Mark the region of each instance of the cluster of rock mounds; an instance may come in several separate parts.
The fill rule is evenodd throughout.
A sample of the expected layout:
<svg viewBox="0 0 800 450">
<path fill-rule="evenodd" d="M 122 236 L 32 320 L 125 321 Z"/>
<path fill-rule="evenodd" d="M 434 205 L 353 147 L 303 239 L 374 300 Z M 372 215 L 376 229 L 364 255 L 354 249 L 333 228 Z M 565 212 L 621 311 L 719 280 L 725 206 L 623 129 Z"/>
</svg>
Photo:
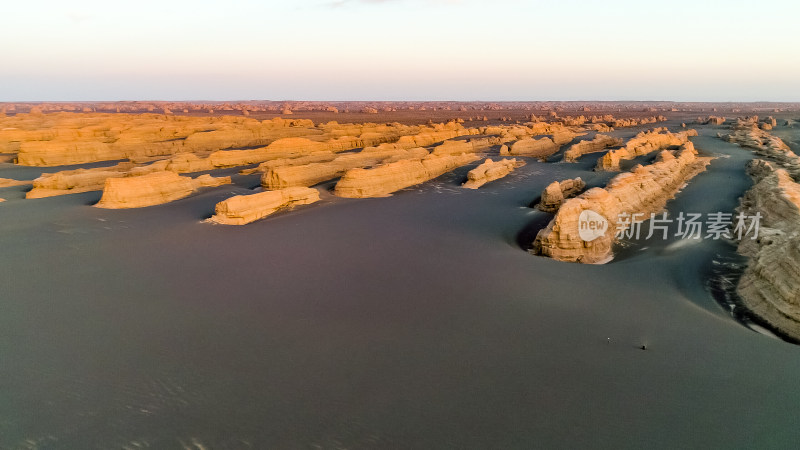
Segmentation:
<svg viewBox="0 0 800 450">
<path fill-rule="evenodd" d="M 748 165 L 748 172 L 756 183 L 742 198 L 737 211 L 749 217 L 760 214 L 760 223 L 756 240 L 746 236 L 739 241 L 738 252 L 750 259 L 737 287 L 737 293 L 748 310 L 775 330 L 796 341 L 800 341 L 800 184 L 794 181 L 787 171 L 762 160 L 753 160 Z"/>
<path fill-rule="evenodd" d="M 567 199 L 574 197 L 583 191 L 586 186 L 585 182 L 578 176 L 577 178 L 560 181 L 555 181 L 547 186 L 542 193 L 540 201 L 536 206 L 539 210 L 551 213 L 555 213 Z"/>
<path fill-rule="evenodd" d="M 461 186 L 470 189 L 477 189 L 487 183 L 507 176 L 517 168 L 524 166 L 526 162 L 515 159 L 509 159 L 505 158 L 495 162 L 488 157 L 484 162 L 468 172 L 467 177 L 467 181 Z"/>
<path fill-rule="evenodd" d="M 599 159 L 597 163 L 596 170 L 603 171 L 617 171 L 621 170 L 621 161 L 628 160 L 657 151 L 681 146 L 689 142 L 689 136 L 697 136 L 697 131 L 692 129 L 677 133 L 672 133 L 666 128 L 662 127 L 649 131 L 644 131 L 627 141 L 623 147 L 608 152 Z"/>
<path fill-rule="evenodd" d="M 642 218 L 648 218 L 651 213 L 659 212 L 687 181 L 703 171 L 710 162 L 711 158 L 698 156 L 693 144 L 687 140 L 678 150 L 663 150 L 657 157 L 654 163 L 644 166 L 638 165 L 632 171 L 615 176 L 605 188 L 593 188 L 577 197 L 566 200 L 550 223 L 536 235 L 531 251 L 561 261 L 587 263 L 603 263 L 613 259 L 612 246 L 615 241 L 615 228 L 620 214 L 642 214 Z M 600 215 L 608 224 L 605 234 L 590 241 L 583 240 L 579 230 L 581 213 L 587 210 Z"/>
</svg>

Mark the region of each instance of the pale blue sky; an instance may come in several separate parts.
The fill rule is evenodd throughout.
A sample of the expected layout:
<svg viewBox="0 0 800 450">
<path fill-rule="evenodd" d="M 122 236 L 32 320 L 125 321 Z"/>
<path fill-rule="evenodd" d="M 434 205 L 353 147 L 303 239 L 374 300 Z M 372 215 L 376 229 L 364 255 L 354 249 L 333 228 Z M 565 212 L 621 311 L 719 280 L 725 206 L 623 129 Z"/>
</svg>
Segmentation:
<svg viewBox="0 0 800 450">
<path fill-rule="evenodd" d="M 797 29 L 800 3 L 789 0 L 758 4 L 751 1 L 689 1 L 571 0 L 549 1 L 495 0 L 490 1 L 442 0 L 152 1 L 120 2 L 78 0 L 70 1 L 12 1 L 0 6 L 0 101 L 165 99 L 170 100 L 296 99 L 304 100 L 551 100 L 800 101 L 800 47 Z"/>
</svg>

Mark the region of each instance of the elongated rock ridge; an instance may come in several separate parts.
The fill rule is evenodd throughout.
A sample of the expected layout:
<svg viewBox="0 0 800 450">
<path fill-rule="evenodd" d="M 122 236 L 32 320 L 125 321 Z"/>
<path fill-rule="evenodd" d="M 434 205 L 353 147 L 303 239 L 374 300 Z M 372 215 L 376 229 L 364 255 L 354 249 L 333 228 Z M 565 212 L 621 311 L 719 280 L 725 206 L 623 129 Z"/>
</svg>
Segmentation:
<svg viewBox="0 0 800 450">
<path fill-rule="evenodd" d="M 692 129 L 677 133 L 673 133 L 664 128 L 658 128 L 651 131 L 646 131 L 638 134 L 627 142 L 624 147 L 607 152 L 597 163 L 596 170 L 607 171 L 620 171 L 621 160 L 628 160 L 657 151 L 681 146 L 687 142 L 690 136 L 697 136 L 697 131 Z"/>
<path fill-rule="evenodd" d="M 461 187 L 472 189 L 477 189 L 487 183 L 505 177 L 517 168 L 525 165 L 525 162 L 517 159 L 503 159 L 499 161 L 493 161 L 487 158 L 483 163 L 468 172 L 467 176 L 467 180 Z"/>
<path fill-rule="evenodd" d="M 544 137 L 539 139 L 527 138 L 518 140 L 511 145 L 506 152 L 501 152 L 501 156 L 506 156 L 510 155 L 517 156 L 523 156 L 545 158 L 559 151 L 560 147 L 561 146 L 548 137 Z"/>
<path fill-rule="evenodd" d="M 341 176 L 347 171 L 354 168 L 373 166 L 402 159 L 421 158 L 428 155 L 427 150 L 420 148 L 402 149 L 379 147 L 371 147 L 357 153 L 343 154 L 330 161 L 300 165 L 286 165 L 269 167 L 262 177 L 262 186 L 266 189 L 274 190 L 298 186 L 308 187 Z"/>
<path fill-rule="evenodd" d="M 241 195 L 235 196 L 218 203 L 215 208 L 215 214 L 208 221 L 214 223 L 229 225 L 244 225 L 261 219 L 279 210 L 286 209 L 296 206 L 310 204 L 320 200 L 319 191 L 313 188 L 301 187 L 292 187 L 274 191 L 266 191 L 249 195 Z"/>
<path fill-rule="evenodd" d="M 537 204 L 537 208 L 545 212 L 555 213 L 566 200 L 575 196 L 585 189 L 586 185 L 584 181 L 579 177 L 561 181 L 555 181 L 547 186 L 542 193 L 540 203 Z"/>
<path fill-rule="evenodd" d="M 738 252 L 750 259 L 737 287 L 737 293 L 748 310 L 778 332 L 796 341 L 800 341 L 800 185 L 793 180 L 786 170 L 778 168 L 762 160 L 753 160 L 748 165 L 748 172 L 756 183 L 742 198 L 737 212 L 753 218 L 757 213 L 761 216 L 757 239 L 746 236 L 739 241 Z"/>
<path fill-rule="evenodd" d="M 539 232 L 533 244 L 531 252 L 562 261 L 585 263 L 604 263 L 613 259 L 612 246 L 615 241 L 616 224 L 620 214 L 643 214 L 646 219 L 650 214 L 661 211 L 669 200 L 677 193 L 686 182 L 705 169 L 711 158 L 698 156 L 691 142 L 687 142 L 675 151 L 664 150 L 657 157 L 654 163 L 644 166 L 638 165 L 630 172 L 620 174 L 613 178 L 605 188 L 593 188 L 577 197 L 565 201 L 547 227 Z M 579 228 L 581 215 L 586 210 L 602 217 L 608 225 L 603 235 L 589 241 L 582 239 Z"/>
<path fill-rule="evenodd" d="M 140 176 L 106 179 L 102 197 L 95 206 L 100 208 L 113 209 L 138 208 L 166 203 L 189 196 L 201 187 L 212 187 L 231 183 L 230 177 L 222 177 L 216 178 L 209 175 L 203 175 L 194 179 L 179 175 L 173 172 L 161 171 Z"/>
<path fill-rule="evenodd" d="M 782 166 L 793 176 L 795 180 L 800 180 L 800 156 L 794 153 L 784 141 L 768 132 L 763 130 L 755 123 L 747 121 L 740 121 L 734 127 L 731 133 L 723 137 L 726 141 L 746 147 L 754 149 L 756 154 L 766 157 L 776 162 Z"/>
<path fill-rule="evenodd" d="M 357 168 L 348 170 L 337 183 L 334 191 L 335 195 L 342 197 L 353 198 L 385 197 L 398 190 L 428 181 L 454 169 L 480 159 L 476 154 L 462 154 L 460 155 L 431 155 L 417 159 L 406 159 L 382 165 L 371 169 Z"/>
<path fill-rule="evenodd" d="M 623 145 L 622 139 L 612 137 L 607 135 L 598 134 L 590 141 L 581 141 L 571 146 L 564 154 L 564 161 L 569 162 L 575 162 L 581 156 L 585 154 L 603 151 L 607 148 Z"/>
</svg>

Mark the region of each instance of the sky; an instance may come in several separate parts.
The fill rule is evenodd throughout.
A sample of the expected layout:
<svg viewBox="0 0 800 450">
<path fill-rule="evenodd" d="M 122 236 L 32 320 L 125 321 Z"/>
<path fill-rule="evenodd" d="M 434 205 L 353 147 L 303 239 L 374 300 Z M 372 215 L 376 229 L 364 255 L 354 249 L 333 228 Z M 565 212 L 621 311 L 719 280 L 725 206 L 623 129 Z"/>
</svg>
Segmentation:
<svg viewBox="0 0 800 450">
<path fill-rule="evenodd" d="M 450 100 L 473 101 L 596 100 L 751 101 L 800 101 L 800 45 L 796 19 L 800 16 L 800 1 L 778 0 L 760 5 L 754 1 L 664 0 L 658 2 L 621 0 L 563 0 L 553 1 L 493 0 L 373 0 L 215 1 L 195 0 L 116 2 L 87 0 L 57 1 L 9 1 L 0 7 L 0 101 L 222 100 Z"/>
</svg>

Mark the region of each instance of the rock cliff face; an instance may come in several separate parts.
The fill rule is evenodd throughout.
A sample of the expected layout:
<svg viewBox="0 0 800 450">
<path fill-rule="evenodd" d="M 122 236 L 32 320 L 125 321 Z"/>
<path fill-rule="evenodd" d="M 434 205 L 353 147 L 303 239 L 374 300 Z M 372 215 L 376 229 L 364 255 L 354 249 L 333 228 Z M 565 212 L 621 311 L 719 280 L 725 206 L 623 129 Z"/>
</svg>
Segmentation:
<svg viewBox="0 0 800 450">
<path fill-rule="evenodd" d="M 722 138 L 728 141 L 742 146 L 754 149 L 756 154 L 763 156 L 775 161 L 786 169 L 796 180 L 800 180 L 800 156 L 794 153 L 783 140 L 759 128 L 757 124 L 747 121 L 740 121 L 733 129 L 732 133 Z"/>
<path fill-rule="evenodd" d="M 231 183 L 230 177 L 215 178 L 208 175 L 203 175 L 194 179 L 187 177 L 181 176 L 173 172 L 159 171 L 140 176 L 106 179 L 102 198 L 95 206 L 100 208 L 113 209 L 137 208 L 167 203 L 190 195 L 201 187 L 211 187 Z"/>
<path fill-rule="evenodd" d="M 341 197 L 356 198 L 381 197 L 387 196 L 398 190 L 428 181 L 456 168 L 477 160 L 478 156 L 474 154 L 462 154 L 460 155 L 430 155 L 420 159 L 406 159 L 386 164 L 370 169 L 356 168 L 347 171 L 338 182 L 334 194 Z"/>
<path fill-rule="evenodd" d="M 795 340 L 800 340 L 800 184 L 794 182 L 787 172 L 761 160 L 754 160 L 748 166 L 748 171 L 756 183 L 743 197 L 738 211 L 748 216 L 761 215 L 758 237 L 755 241 L 746 236 L 739 243 L 738 252 L 749 258 L 749 263 L 740 280 L 737 289 L 740 298 L 749 311 L 781 333 Z"/>
<path fill-rule="evenodd" d="M 677 133 L 671 133 L 665 128 L 657 128 L 657 129 L 640 133 L 626 143 L 624 147 L 610 151 L 603 156 L 597 163 L 596 170 L 615 171 L 620 170 L 620 164 L 622 160 L 628 160 L 660 150 L 677 147 L 687 143 L 690 136 L 697 136 L 696 130 L 689 130 Z"/>
<path fill-rule="evenodd" d="M 537 208 L 545 212 L 555 213 L 566 200 L 575 196 L 585 189 L 586 183 L 579 177 L 562 181 L 555 181 L 546 187 L 542 194 L 540 202 L 537 204 Z"/>
<path fill-rule="evenodd" d="M 228 225 L 244 225 L 263 218 L 279 210 L 313 203 L 320 200 L 319 191 L 313 188 L 299 187 L 293 187 L 275 191 L 266 191 L 254 194 L 235 196 L 218 203 L 215 208 L 215 215 L 210 218 L 209 222 Z"/>
<path fill-rule="evenodd" d="M 504 159 L 495 162 L 490 159 L 486 159 L 483 163 L 468 172 L 467 180 L 461 187 L 472 189 L 476 189 L 489 182 L 505 177 L 517 168 L 525 165 L 525 161 L 519 161 L 515 159 Z"/>
<path fill-rule="evenodd" d="M 607 135 L 597 134 L 592 141 L 581 141 L 571 146 L 564 154 L 564 161 L 569 162 L 575 162 L 581 156 L 585 154 L 603 151 L 607 148 L 622 145 L 622 139 L 612 137 Z"/>
<path fill-rule="evenodd" d="M 563 261 L 586 263 L 604 263 L 613 258 L 612 245 L 614 241 L 618 218 L 621 213 L 632 214 L 642 213 L 646 219 L 652 213 L 659 212 L 686 182 L 705 169 L 711 158 L 699 157 L 691 142 L 687 142 L 675 151 L 663 150 L 654 163 L 646 166 L 637 166 L 630 172 L 620 174 L 613 178 L 605 188 L 593 188 L 577 197 L 565 201 L 547 227 L 539 232 L 533 245 L 532 252 Z M 589 210 L 602 216 L 608 223 L 608 228 L 603 236 L 590 241 L 585 241 L 581 238 L 579 230 L 581 212 Z"/>
</svg>

